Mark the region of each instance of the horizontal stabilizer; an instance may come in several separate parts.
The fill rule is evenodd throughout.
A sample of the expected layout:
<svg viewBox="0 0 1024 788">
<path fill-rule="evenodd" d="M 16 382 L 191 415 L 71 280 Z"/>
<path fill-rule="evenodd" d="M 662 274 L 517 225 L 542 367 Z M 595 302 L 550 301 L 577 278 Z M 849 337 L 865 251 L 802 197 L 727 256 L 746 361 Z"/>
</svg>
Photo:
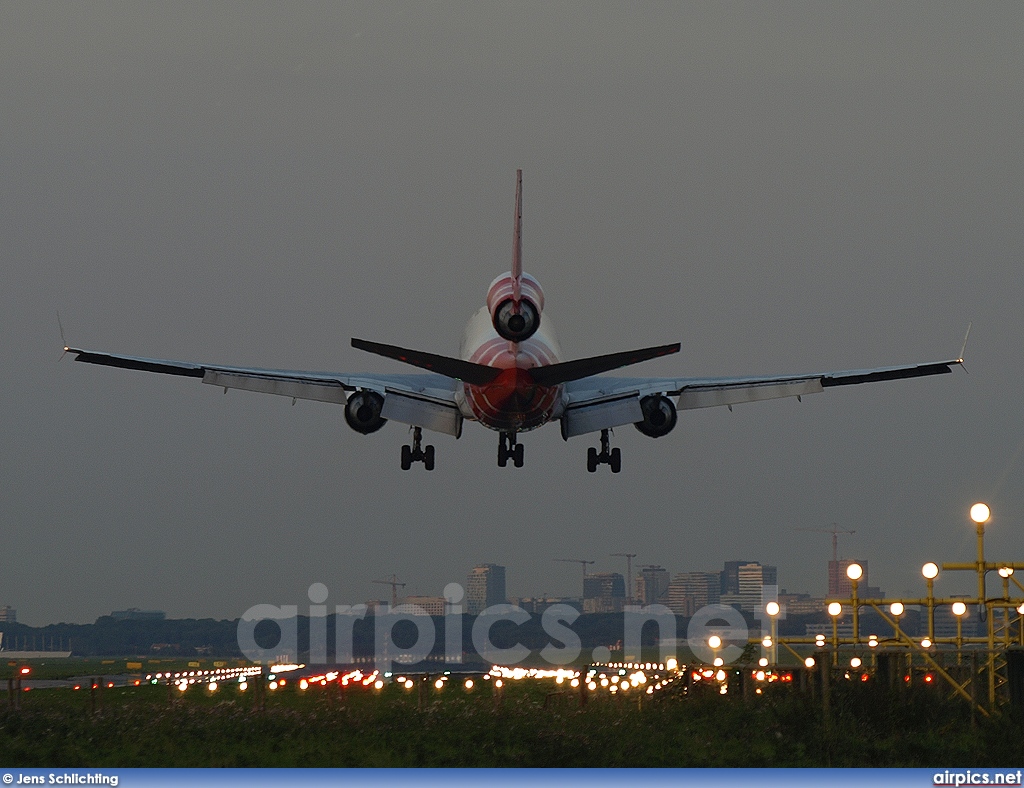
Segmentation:
<svg viewBox="0 0 1024 788">
<path fill-rule="evenodd" d="M 462 360 L 404 348 L 352 338 L 351 343 L 354 348 L 390 358 L 474 385 L 484 385 L 491 382 L 501 373 L 501 369 Z"/>
<path fill-rule="evenodd" d="M 675 353 L 680 350 L 680 343 L 622 352 L 576 360 L 532 368 L 529 373 L 536 384 L 551 386 L 577 380 L 655 358 Z"/>
</svg>

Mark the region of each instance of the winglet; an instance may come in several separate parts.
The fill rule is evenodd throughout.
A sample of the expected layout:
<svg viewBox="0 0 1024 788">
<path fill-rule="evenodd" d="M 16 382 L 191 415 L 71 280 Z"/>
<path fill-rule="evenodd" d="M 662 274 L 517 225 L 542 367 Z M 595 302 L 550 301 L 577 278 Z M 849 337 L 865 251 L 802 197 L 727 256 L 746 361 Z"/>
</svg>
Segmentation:
<svg viewBox="0 0 1024 788">
<path fill-rule="evenodd" d="M 966 348 L 972 326 L 972 322 L 969 322 L 960 354 L 958 359 L 962 366 L 964 361 Z"/>
<path fill-rule="evenodd" d="M 514 239 L 512 269 L 512 299 L 518 304 L 521 296 L 520 285 L 523 271 L 522 266 L 522 169 L 517 169 L 517 180 L 514 213 Z"/>
</svg>

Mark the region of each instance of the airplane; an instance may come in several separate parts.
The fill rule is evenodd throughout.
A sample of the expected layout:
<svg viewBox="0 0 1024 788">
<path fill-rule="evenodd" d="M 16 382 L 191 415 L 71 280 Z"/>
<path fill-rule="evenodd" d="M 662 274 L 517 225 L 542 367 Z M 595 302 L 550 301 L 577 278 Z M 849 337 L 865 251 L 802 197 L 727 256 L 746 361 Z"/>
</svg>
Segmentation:
<svg viewBox="0 0 1024 788">
<path fill-rule="evenodd" d="M 518 435 L 558 421 L 563 439 L 600 432 L 599 448 L 589 447 L 585 467 L 592 473 L 606 463 L 613 474 L 621 471 L 621 450 L 610 446 L 611 430 L 632 423 L 645 437 L 665 437 L 676 426 L 679 410 L 720 406 L 819 393 L 831 387 L 950 373 L 964 358 L 921 364 L 809 374 L 728 378 L 644 377 L 612 377 L 602 374 L 680 351 L 680 342 L 568 361 L 563 360 L 550 320 L 544 315 L 544 296 L 539 281 L 522 269 L 522 169 L 516 175 L 512 269 L 495 278 L 488 288 L 485 305 L 472 316 L 465 330 L 457 358 L 354 338 L 351 346 L 426 370 L 418 374 L 334 373 L 236 367 L 131 356 L 65 347 L 80 362 L 195 378 L 213 386 L 271 394 L 343 405 L 346 424 L 364 436 L 378 431 L 390 420 L 412 427 L 412 442 L 401 447 L 401 468 L 408 471 L 414 463 L 422 463 L 427 471 L 435 469 L 435 447 L 421 444 L 423 429 L 460 438 L 465 421 L 473 421 L 499 433 L 498 466 L 524 466 L 524 447 Z"/>
</svg>

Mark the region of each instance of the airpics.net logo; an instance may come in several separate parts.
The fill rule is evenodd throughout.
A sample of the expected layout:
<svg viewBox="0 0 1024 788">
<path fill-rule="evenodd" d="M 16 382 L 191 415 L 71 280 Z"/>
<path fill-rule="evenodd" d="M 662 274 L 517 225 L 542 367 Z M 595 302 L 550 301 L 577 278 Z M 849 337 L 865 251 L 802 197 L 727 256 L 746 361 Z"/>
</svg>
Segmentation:
<svg viewBox="0 0 1024 788">
<path fill-rule="evenodd" d="M 958 771 L 947 770 L 935 773 L 933 777 L 933 786 L 965 786 L 988 785 L 1022 785 L 1022 770 L 1002 772 L 974 771 L 970 770 Z"/>
<path fill-rule="evenodd" d="M 308 653 L 309 664 L 352 664 L 355 660 L 356 622 L 372 622 L 373 658 L 375 667 L 383 672 L 441 656 L 447 666 L 463 662 L 465 624 L 464 589 L 459 583 L 448 583 L 443 591 L 444 614 L 431 617 L 423 607 L 414 604 L 382 605 L 371 611 L 366 604 L 327 606 L 328 586 L 314 582 L 308 589 L 308 629 L 308 642 L 299 643 L 299 605 L 252 605 L 238 620 L 237 641 L 241 653 L 249 660 L 267 663 Z M 684 643 L 696 658 L 707 663 L 731 664 L 741 657 L 750 635 L 745 617 L 732 606 L 710 605 L 700 609 L 689 620 Z M 520 664 L 534 652 L 517 640 L 509 644 L 507 621 L 518 626 L 532 622 L 531 613 L 513 604 L 492 605 L 471 618 L 470 637 L 473 649 L 484 661 L 509 666 Z M 655 627 L 661 662 L 675 655 L 678 645 L 676 616 L 667 606 L 656 604 L 645 606 L 625 606 L 620 637 L 625 658 L 641 657 L 641 636 Z M 539 620 L 545 641 L 538 655 L 551 665 L 569 665 L 584 656 L 581 637 L 570 627 L 582 613 L 569 604 L 554 604 L 543 611 Z M 597 646 L 585 657 L 595 662 L 606 662 L 612 657 L 608 646 Z M 265 621 L 277 627 L 277 642 L 267 643 Z M 333 649 L 328 649 L 328 617 L 334 615 Z"/>
</svg>

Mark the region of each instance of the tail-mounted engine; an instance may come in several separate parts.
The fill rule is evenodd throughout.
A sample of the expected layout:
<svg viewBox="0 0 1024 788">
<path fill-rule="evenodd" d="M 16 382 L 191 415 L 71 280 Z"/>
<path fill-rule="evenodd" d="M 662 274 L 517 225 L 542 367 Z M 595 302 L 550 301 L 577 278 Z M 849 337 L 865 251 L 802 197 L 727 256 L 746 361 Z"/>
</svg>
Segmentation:
<svg viewBox="0 0 1024 788">
<path fill-rule="evenodd" d="M 643 419 L 634 425 L 641 433 L 649 437 L 656 438 L 667 435 L 675 427 L 677 420 L 677 411 L 675 405 L 668 397 L 659 394 L 646 396 L 640 399 L 640 404 L 643 415 Z"/>
<path fill-rule="evenodd" d="M 380 415 L 384 404 L 384 397 L 375 391 L 365 390 L 360 390 L 350 396 L 345 406 L 345 420 L 352 429 L 362 434 L 370 434 L 380 429 L 388 421 Z"/>
<path fill-rule="evenodd" d="M 540 325 L 544 299 L 540 285 L 531 275 L 523 274 L 519 280 L 519 285 L 517 289 L 511 273 L 500 276 L 494 280 L 488 290 L 487 305 L 495 330 L 502 338 L 514 342 L 522 342 L 534 334 Z"/>
</svg>

